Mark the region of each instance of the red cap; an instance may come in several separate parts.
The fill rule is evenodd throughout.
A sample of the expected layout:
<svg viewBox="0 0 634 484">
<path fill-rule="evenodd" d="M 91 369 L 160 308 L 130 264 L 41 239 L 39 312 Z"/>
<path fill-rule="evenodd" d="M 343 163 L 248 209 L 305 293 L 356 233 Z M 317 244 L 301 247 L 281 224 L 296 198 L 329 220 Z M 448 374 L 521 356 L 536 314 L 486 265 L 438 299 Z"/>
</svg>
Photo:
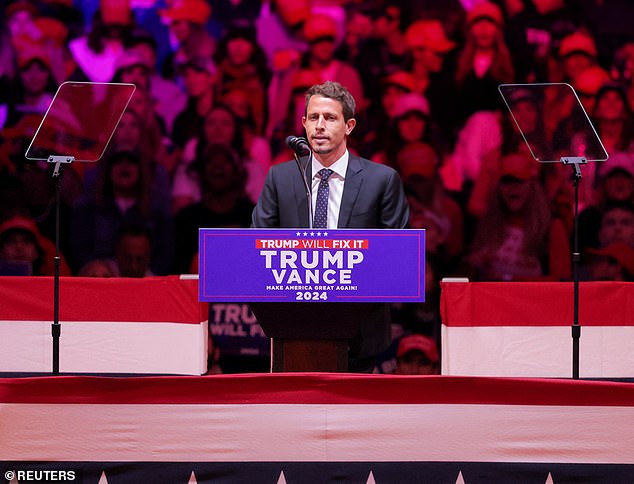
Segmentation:
<svg viewBox="0 0 634 484">
<path fill-rule="evenodd" d="M 382 82 L 383 86 L 396 86 L 408 92 L 414 91 L 415 87 L 415 81 L 411 73 L 404 71 L 395 71 L 395 72 L 383 78 Z"/>
<path fill-rule="evenodd" d="M 106 25 L 130 25 L 132 21 L 132 14 L 130 4 L 130 0 L 100 0 L 100 10 L 103 21 Z"/>
<path fill-rule="evenodd" d="M 34 20 L 34 23 L 37 28 L 42 34 L 44 38 L 53 41 L 56 46 L 63 46 L 68 36 L 68 29 L 64 24 L 64 23 L 57 19 L 52 17 L 39 17 Z"/>
<path fill-rule="evenodd" d="M 159 10 L 159 14 L 166 23 L 170 23 L 174 21 L 187 21 L 196 24 L 205 25 L 212 13 L 211 7 L 207 1 L 203 0 L 175 0 L 168 8 Z"/>
<path fill-rule="evenodd" d="M 36 16 L 38 13 L 38 9 L 36 5 L 32 2 L 28 0 L 17 0 L 8 4 L 5 9 L 5 17 L 7 18 L 11 16 L 15 13 L 21 11 L 28 11 L 32 16 Z"/>
<path fill-rule="evenodd" d="M 575 32 L 563 38 L 559 48 L 559 57 L 562 58 L 577 53 L 581 53 L 593 57 L 597 57 L 597 50 L 595 42 L 593 38 L 587 34 L 580 32 Z"/>
<path fill-rule="evenodd" d="M 429 104 L 426 98 L 419 94 L 415 93 L 405 93 L 398 98 L 395 104 L 392 114 L 393 118 L 399 118 L 410 112 L 418 112 L 428 117 L 430 114 Z"/>
<path fill-rule="evenodd" d="M 15 45 L 19 47 L 17 57 L 18 67 L 22 69 L 26 68 L 33 61 L 39 61 L 50 70 L 52 66 L 51 60 L 49 54 L 43 45 L 38 42 L 33 42 L 20 36 L 20 39 L 15 39 Z"/>
<path fill-rule="evenodd" d="M 456 44 L 447 38 L 443 25 L 439 20 L 431 19 L 433 20 L 419 20 L 411 24 L 408 28 L 405 34 L 405 39 L 407 46 L 411 48 L 420 47 L 424 47 L 440 53 L 445 53 L 453 49 Z"/>
<path fill-rule="evenodd" d="M 477 4 L 467 13 L 467 23 L 470 25 L 481 20 L 488 20 L 500 26 L 503 25 L 504 20 L 502 11 L 499 6 L 491 2 L 485 1 Z"/>
<path fill-rule="evenodd" d="M 337 35 L 337 24 L 333 18 L 324 14 L 314 14 L 307 19 L 304 25 L 304 37 L 308 42 L 312 42 L 323 39 L 336 39 Z"/>
<path fill-rule="evenodd" d="M 403 337 L 400 341 L 397 350 L 397 358 L 401 358 L 410 351 L 418 351 L 424 354 L 430 362 L 434 363 L 438 362 L 439 358 L 438 351 L 434 340 L 426 336 L 419 334 L 414 334 Z"/>
<path fill-rule="evenodd" d="M 0 226 L 0 236 L 12 230 L 18 230 L 30 233 L 35 239 L 37 243 L 41 246 L 41 235 L 37 226 L 33 220 L 25 216 L 20 215 L 16 215 L 4 221 Z"/>
<path fill-rule="evenodd" d="M 502 157 L 501 162 L 500 177 L 509 176 L 521 180 L 526 181 L 531 179 L 537 175 L 537 170 L 538 164 L 531 159 L 529 155 L 518 153 L 512 153 Z"/>
<path fill-rule="evenodd" d="M 278 14 L 284 23 L 290 27 L 294 28 L 298 26 L 309 18 L 311 10 L 311 0 L 275 0 L 276 9 Z"/>
<path fill-rule="evenodd" d="M 297 90 L 301 90 L 305 91 L 309 89 L 312 85 L 320 84 L 322 81 L 320 73 L 316 71 L 308 69 L 299 69 L 293 74 L 292 81 L 292 87 L 293 91 Z"/>
</svg>

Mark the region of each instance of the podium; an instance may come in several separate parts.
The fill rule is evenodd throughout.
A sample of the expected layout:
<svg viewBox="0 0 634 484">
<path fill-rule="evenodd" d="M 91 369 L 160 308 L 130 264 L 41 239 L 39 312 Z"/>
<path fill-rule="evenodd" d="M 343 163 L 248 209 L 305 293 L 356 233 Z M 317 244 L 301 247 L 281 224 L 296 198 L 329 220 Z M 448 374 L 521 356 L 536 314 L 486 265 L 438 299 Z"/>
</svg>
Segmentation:
<svg viewBox="0 0 634 484">
<path fill-rule="evenodd" d="M 199 229 L 199 300 L 210 302 L 248 302 L 265 334 L 272 340 L 271 372 L 346 372 L 348 368 L 348 345 L 361 331 L 384 327 L 387 315 L 386 302 L 424 302 L 424 230 L 337 229 L 322 232 L 308 229 Z"/>
<path fill-rule="evenodd" d="M 363 322 L 372 317 L 372 308 L 378 305 L 370 303 L 307 303 L 250 303 L 251 308 L 265 334 L 272 339 L 271 354 L 271 372 L 346 372 L 348 368 L 348 340 L 357 335 Z"/>
</svg>

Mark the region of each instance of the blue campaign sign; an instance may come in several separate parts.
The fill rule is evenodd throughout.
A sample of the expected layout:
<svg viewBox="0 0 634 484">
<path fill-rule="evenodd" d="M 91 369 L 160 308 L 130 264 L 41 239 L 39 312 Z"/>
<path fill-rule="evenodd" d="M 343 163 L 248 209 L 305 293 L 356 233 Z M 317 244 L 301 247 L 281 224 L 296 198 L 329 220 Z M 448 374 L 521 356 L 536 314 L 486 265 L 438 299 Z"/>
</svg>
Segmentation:
<svg viewBox="0 0 634 484">
<path fill-rule="evenodd" d="M 425 245 L 424 230 L 345 229 L 329 230 L 293 229 L 199 229 L 199 297 L 201 301 L 224 302 L 296 302 L 300 301 L 357 302 L 424 302 Z"/>
</svg>

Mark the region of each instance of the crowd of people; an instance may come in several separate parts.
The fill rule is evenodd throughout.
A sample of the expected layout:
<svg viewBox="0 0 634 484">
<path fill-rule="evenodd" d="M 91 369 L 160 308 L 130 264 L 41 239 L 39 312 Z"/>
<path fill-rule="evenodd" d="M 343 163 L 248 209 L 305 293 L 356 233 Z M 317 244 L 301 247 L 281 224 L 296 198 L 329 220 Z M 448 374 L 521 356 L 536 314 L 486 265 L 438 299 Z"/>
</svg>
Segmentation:
<svg viewBox="0 0 634 484">
<path fill-rule="evenodd" d="M 52 275 L 55 233 L 53 165 L 26 160 L 25 152 L 59 85 L 66 80 L 133 83 L 137 88 L 102 158 L 95 164 L 73 163 L 62 170 L 60 239 L 62 276 L 139 277 L 197 272 L 197 232 L 200 227 L 248 227 L 269 167 L 293 156 L 283 141 L 289 135 L 304 136 L 301 121 L 307 88 L 330 79 L 343 84 L 355 98 L 357 126 L 347 145 L 353 153 L 396 169 L 402 177 L 410 209 L 409 227 L 426 229 L 426 303 L 393 305 L 394 343 L 376 367 L 379 372 L 438 372 L 439 279 L 460 275 L 474 281 L 570 281 L 576 205 L 579 211 L 578 232 L 581 280 L 634 280 L 634 37 L 629 20 L 634 18 L 634 5 L 624 0 L 450 0 L 439 2 L 419 0 L 97 0 L 9 0 L 0 14 L 0 274 Z M 575 205 L 571 166 L 536 161 L 535 148 L 555 161 L 584 147 L 569 116 L 574 107 L 545 91 L 518 87 L 502 99 L 499 84 L 570 83 L 610 158 L 582 166 L 578 201 Z M 262 360 L 266 349 L 244 357 Z M 214 354 L 222 359 L 223 347 L 216 341 Z M 226 357 L 239 355 L 239 349 L 231 348 Z"/>
</svg>

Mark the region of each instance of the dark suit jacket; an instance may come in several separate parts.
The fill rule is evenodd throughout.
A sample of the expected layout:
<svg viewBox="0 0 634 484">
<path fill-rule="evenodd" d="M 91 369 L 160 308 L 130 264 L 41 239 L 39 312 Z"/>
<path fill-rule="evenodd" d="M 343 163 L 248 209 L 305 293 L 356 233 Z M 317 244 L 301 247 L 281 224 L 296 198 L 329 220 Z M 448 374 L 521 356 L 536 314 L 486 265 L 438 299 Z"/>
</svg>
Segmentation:
<svg viewBox="0 0 634 484">
<path fill-rule="evenodd" d="M 398 229 L 405 228 L 408 221 L 409 211 L 400 177 L 394 169 L 350 154 L 343 192 L 337 228 L 375 228 Z M 309 226 L 308 205 L 305 186 L 295 160 L 271 167 L 252 218 L 252 226 L 256 228 L 304 228 Z M 362 325 L 359 337 L 350 341 L 350 356 L 356 358 L 363 358 L 376 355 L 388 347 L 391 339 L 389 314 L 387 306 L 383 304 L 372 304 L 371 314 Z M 324 316 L 329 311 L 336 311 L 337 306 L 344 303 L 321 303 L 315 307 L 324 309 Z M 312 180 L 311 167 L 309 163 L 308 168 L 308 180 Z"/>
</svg>

